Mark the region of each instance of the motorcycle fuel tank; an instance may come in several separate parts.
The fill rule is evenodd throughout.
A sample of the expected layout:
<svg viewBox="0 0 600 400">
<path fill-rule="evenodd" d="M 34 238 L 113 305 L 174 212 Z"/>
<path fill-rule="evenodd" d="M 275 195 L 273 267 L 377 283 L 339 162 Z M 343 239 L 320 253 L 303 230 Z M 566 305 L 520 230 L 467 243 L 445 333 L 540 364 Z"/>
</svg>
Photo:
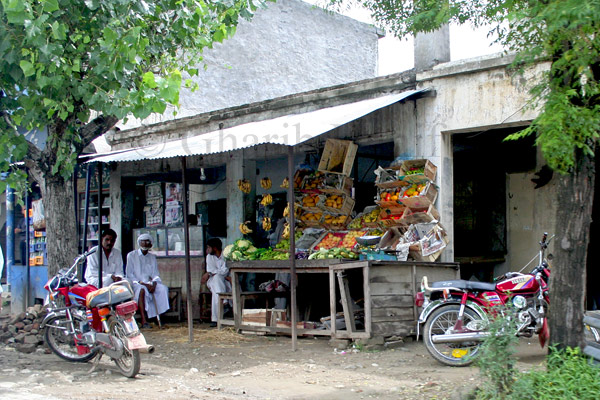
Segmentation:
<svg viewBox="0 0 600 400">
<path fill-rule="evenodd" d="M 538 291 L 539 285 L 534 275 L 526 274 L 501 281 L 502 282 L 497 283 L 497 290 L 503 292 L 518 293 Z"/>
</svg>

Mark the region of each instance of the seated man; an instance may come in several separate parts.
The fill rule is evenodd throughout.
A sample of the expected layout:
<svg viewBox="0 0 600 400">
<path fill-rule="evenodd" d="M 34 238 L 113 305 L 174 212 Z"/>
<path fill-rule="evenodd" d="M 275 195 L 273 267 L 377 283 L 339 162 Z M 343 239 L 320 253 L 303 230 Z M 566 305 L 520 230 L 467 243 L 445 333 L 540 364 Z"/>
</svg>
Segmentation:
<svg viewBox="0 0 600 400">
<path fill-rule="evenodd" d="M 219 306 L 219 293 L 230 292 L 231 288 L 229 273 L 224 256 L 222 254 L 222 243 L 220 239 L 216 238 L 212 238 L 207 241 L 206 272 L 202 278 L 202 282 L 206 283 L 212 294 L 211 307 L 211 327 L 217 326 Z"/>
<path fill-rule="evenodd" d="M 142 328 L 150 327 L 146 318 L 146 314 L 148 319 L 156 317 L 165 312 L 169 309 L 168 288 L 162 284 L 158 271 L 156 256 L 148 252 L 152 247 L 152 240 L 149 234 L 141 234 L 137 240 L 139 249 L 132 251 L 127 255 L 126 276 L 133 286 L 135 299 L 138 303 L 138 307 L 141 316 Z"/>
<path fill-rule="evenodd" d="M 123 268 L 123 261 L 121 253 L 114 246 L 117 236 L 116 232 L 109 228 L 103 231 L 101 235 L 102 261 L 102 286 L 104 287 L 123 279 L 124 275 Z M 87 267 L 85 273 L 85 279 L 88 284 L 99 288 L 99 262 L 97 251 L 87 257 Z M 99 248 L 96 245 L 96 250 Z"/>
</svg>

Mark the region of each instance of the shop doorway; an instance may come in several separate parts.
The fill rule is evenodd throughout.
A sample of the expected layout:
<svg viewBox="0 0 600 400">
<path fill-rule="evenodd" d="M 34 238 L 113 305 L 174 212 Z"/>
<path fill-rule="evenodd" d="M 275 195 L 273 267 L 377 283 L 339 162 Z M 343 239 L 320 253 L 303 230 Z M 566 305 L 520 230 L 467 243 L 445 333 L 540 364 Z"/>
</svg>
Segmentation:
<svg viewBox="0 0 600 400">
<path fill-rule="evenodd" d="M 517 141 L 504 141 L 507 135 L 518 131 L 523 128 L 506 128 L 459 134 L 454 134 L 452 138 L 454 167 L 453 176 L 454 204 L 454 240 L 455 260 L 461 264 L 461 278 L 466 279 L 473 279 L 490 282 L 494 275 L 494 267 L 504 262 L 508 253 L 507 227 L 507 174 L 530 171 L 536 169 L 536 150 L 533 136 Z"/>
</svg>

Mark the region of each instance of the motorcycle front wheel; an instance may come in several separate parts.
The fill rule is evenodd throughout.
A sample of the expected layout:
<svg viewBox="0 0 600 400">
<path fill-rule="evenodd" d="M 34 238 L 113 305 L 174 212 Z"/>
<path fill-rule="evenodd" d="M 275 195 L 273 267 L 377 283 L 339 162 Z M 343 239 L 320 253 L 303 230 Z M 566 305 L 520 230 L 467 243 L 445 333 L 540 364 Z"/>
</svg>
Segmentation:
<svg viewBox="0 0 600 400">
<path fill-rule="evenodd" d="M 139 372 L 141 365 L 139 350 L 130 350 L 127 346 L 127 340 L 125 327 L 122 321 L 116 318 L 112 318 L 109 325 L 110 333 L 123 342 L 124 348 L 123 355 L 118 359 L 114 359 L 117 366 L 123 375 L 129 378 L 135 377 Z"/>
<path fill-rule="evenodd" d="M 435 335 L 443 335 L 451 332 L 457 321 L 460 307 L 460 305 L 454 304 L 441 307 L 432 313 L 427 320 L 424 327 L 423 338 L 426 347 L 431 356 L 443 364 L 451 366 L 460 367 L 467 366 L 473 363 L 479 353 L 481 342 L 445 343 L 433 343 L 431 338 Z M 464 327 L 471 321 L 480 319 L 474 311 L 467 307 L 465 307 L 463 319 Z"/>
<path fill-rule="evenodd" d="M 79 328 L 81 322 L 87 322 L 83 317 L 72 314 L 74 321 L 70 321 L 65 315 L 58 315 L 48 320 L 45 327 L 44 338 L 45 342 L 51 350 L 58 356 L 68 361 L 75 362 L 86 362 L 92 359 L 97 354 L 94 352 L 79 354 L 75 341 L 75 337 L 71 330 L 73 325 L 75 329 L 75 335 L 81 335 Z"/>
</svg>

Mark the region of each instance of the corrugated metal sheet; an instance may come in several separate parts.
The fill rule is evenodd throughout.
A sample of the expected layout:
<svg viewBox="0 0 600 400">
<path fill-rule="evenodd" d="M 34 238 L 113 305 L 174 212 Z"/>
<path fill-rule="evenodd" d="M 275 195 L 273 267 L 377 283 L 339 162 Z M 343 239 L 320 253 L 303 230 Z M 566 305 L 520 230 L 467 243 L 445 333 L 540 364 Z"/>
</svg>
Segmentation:
<svg viewBox="0 0 600 400">
<path fill-rule="evenodd" d="M 267 120 L 247 123 L 229 128 L 167 142 L 144 146 L 127 150 L 96 155 L 86 162 L 122 162 L 157 159 L 196 155 L 204 155 L 237 150 L 261 144 L 278 144 L 292 146 L 299 144 L 379 109 L 407 98 L 413 95 L 428 90 L 412 90 L 371 99 L 321 109 L 304 113 L 287 115 Z"/>
</svg>

